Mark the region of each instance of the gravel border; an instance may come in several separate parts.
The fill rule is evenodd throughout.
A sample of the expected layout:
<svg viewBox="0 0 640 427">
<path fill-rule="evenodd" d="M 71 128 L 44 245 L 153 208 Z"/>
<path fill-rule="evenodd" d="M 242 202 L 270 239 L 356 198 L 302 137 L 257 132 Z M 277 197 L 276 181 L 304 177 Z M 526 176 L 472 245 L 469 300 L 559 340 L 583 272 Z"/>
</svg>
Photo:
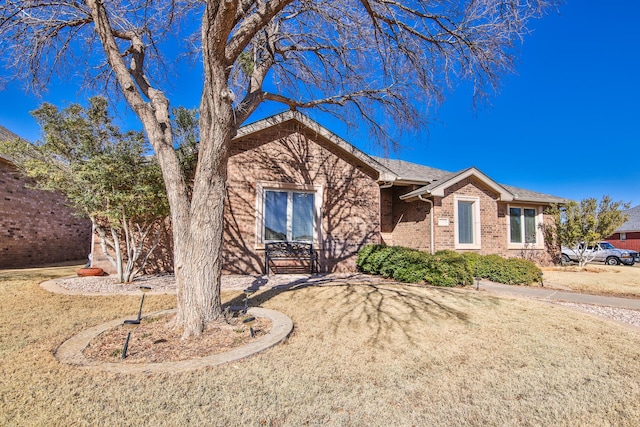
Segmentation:
<svg viewBox="0 0 640 427">
<path fill-rule="evenodd" d="M 599 316 L 614 320 L 619 322 L 637 327 L 640 327 L 640 311 L 636 310 L 628 309 L 606 306 L 585 304 L 581 304 L 559 301 L 555 301 L 552 303 L 575 309 Z"/>
<path fill-rule="evenodd" d="M 148 286 L 152 288 L 151 293 L 176 293 L 175 277 L 171 274 L 143 276 L 135 279 L 134 283 L 116 283 L 116 278 L 111 276 L 91 277 L 80 277 L 74 276 L 43 282 L 42 286 L 52 292 L 83 295 L 140 294 L 140 286 Z M 274 288 L 281 289 L 318 285 L 356 283 L 372 284 L 379 283 L 395 283 L 394 281 L 375 276 L 356 273 L 334 273 L 330 274 L 307 275 L 301 274 L 283 274 L 267 276 L 261 275 L 222 275 L 221 285 L 222 291 L 241 291 L 248 288 L 259 290 Z"/>
</svg>

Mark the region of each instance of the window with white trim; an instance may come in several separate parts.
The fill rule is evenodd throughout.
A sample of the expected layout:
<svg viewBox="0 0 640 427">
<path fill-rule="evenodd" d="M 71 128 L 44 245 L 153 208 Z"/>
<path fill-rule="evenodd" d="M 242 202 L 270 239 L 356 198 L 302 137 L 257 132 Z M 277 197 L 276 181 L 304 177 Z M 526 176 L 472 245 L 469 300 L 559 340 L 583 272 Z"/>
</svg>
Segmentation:
<svg viewBox="0 0 640 427">
<path fill-rule="evenodd" d="M 277 241 L 296 241 L 313 242 L 316 234 L 315 213 L 315 192 L 308 191 L 265 189 L 263 198 L 262 242 Z"/>
<path fill-rule="evenodd" d="M 480 236 L 481 236 L 480 207 L 480 201 L 478 197 L 458 196 L 454 196 L 454 225 L 455 245 L 456 249 L 480 249 L 481 245 Z"/>
<path fill-rule="evenodd" d="M 627 240 L 626 233 L 624 232 L 622 233 L 620 233 L 620 239 L 618 240 L 622 241 L 626 241 Z"/>
<path fill-rule="evenodd" d="M 509 206 L 509 240 L 510 244 L 522 244 L 535 245 L 539 243 L 538 228 L 538 213 L 536 207 L 527 207 Z"/>
</svg>

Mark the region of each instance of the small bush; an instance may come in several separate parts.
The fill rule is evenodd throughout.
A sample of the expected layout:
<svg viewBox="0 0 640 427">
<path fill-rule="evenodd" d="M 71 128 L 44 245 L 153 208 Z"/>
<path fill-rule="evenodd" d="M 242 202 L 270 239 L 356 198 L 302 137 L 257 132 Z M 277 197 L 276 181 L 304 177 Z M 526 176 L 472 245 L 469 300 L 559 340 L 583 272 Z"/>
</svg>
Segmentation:
<svg viewBox="0 0 640 427">
<path fill-rule="evenodd" d="M 389 258 L 387 264 L 381 269 L 381 275 L 403 282 L 419 283 L 425 281 L 426 269 L 426 262 L 429 258 L 429 254 L 416 250 L 404 248 L 400 248 Z"/>
<path fill-rule="evenodd" d="M 369 244 L 360 249 L 357 256 L 356 265 L 361 271 L 365 271 L 365 270 L 370 262 L 369 257 L 375 252 L 386 246 L 380 245 Z"/>
<path fill-rule="evenodd" d="M 371 274 L 380 274 L 381 269 L 387 258 L 394 252 L 394 248 L 382 245 L 375 245 L 376 247 L 372 249 L 365 259 L 363 259 L 361 269 L 365 272 Z"/>
<path fill-rule="evenodd" d="M 428 259 L 428 271 L 425 280 L 430 283 L 437 286 L 445 286 L 468 285 L 473 284 L 473 277 L 472 270 L 467 259 L 460 254 L 453 251 L 438 251 Z"/>
<path fill-rule="evenodd" d="M 466 252 L 461 255 L 468 261 L 470 266 L 475 273 L 475 267 L 476 263 L 482 259 L 483 257 L 484 256 L 474 252 Z"/>
<path fill-rule="evenodd" d="M 498 255 L 481 255 L 474 253 L 465 253 L 463 256 L 468 260 L 472 268 L 474 277 L 482 278 L 500 283 L 511 284 L 530 284 L 540 281 L 540 270 L 533 262 L 518 258 L 503 258 Z"/>
</svg>

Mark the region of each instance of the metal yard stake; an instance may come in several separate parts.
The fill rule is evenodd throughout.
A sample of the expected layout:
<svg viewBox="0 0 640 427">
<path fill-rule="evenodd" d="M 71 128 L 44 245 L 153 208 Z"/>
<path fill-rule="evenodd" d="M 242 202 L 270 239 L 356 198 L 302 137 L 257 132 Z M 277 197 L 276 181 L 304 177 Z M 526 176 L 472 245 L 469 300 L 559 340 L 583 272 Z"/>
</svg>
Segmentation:
<svg viewBox="0 0 640 427">
<path fill-rule="evenodd" d="M 126 319 L 123 323 L 128 326 L 136 326 L 140 324 L 141 320 L 142 310 L 145 297 L 145 293 L 151 290 L 151 287 L 145 286 L 141 286 L 139 287 L 142 292 L 142 296 L 138 314 L 136 319 Z M 125 359 L 127 355 L 127 352 L 131 334 L 131 331 L 129 331 L 126 338 L 121 357 L 121 359 Z"/>
</svg>

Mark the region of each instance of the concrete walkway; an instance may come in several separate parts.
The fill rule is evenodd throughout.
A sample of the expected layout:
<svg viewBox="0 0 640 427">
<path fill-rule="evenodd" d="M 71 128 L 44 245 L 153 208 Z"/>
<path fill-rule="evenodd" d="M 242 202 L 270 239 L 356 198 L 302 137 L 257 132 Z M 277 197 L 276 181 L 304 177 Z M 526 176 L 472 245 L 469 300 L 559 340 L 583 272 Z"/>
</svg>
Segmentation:
<svg viewBox="0 0 640 427">
<path fill-rule="evenodd" d="M 535 286 L 525 286 L 507 285 L 484 281 L 480 281 L 480 290 L 495 294 L 504 295 L 510 295 L 522 297 L 535 298 L 544 300 L 568 302 L 579 304 L 601 305 L 634 310 L 640 310 L 640 299 L 583 294 L 574 292 L 568 292 L 560 290 Z"/>
</svg>

